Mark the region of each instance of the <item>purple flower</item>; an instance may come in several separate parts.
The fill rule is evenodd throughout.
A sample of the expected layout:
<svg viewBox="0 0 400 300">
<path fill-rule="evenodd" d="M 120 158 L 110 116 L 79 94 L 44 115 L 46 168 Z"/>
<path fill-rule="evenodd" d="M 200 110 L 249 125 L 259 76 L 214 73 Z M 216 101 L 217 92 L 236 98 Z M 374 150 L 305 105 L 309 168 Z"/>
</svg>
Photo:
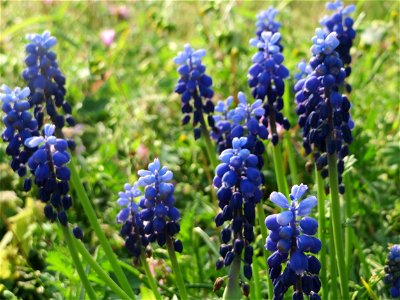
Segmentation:
<svg viewBox="0 0 400 300">
<path fill-rule="evenodd" d="M 104 45 L 108 47 L 113 43 L 115 36 L 115 30 L 113 29 L 108 29 L 101 31 L 100 36 L 100 37 Z"/>
</svg>

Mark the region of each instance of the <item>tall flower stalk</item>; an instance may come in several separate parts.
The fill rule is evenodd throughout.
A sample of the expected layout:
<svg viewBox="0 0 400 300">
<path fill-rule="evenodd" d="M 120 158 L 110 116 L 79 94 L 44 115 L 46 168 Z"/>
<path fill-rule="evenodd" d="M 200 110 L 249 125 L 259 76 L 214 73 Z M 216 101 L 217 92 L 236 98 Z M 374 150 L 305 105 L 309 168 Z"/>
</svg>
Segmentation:
<svg viewBox="0 0 400 300">
<path fill-rule="evenodd" d="M 216 176 L 214 179 L 214 186 L 218 189 L 217 194 L 219 205 L 222 211 L 216 216 L 215 221 L 217 227 L 224 225 L 225 221 L 230 223 L 221 231 L 221 238 L 223 243 L 220 247 L 220 252 L 221 256 L 216 263 L 216 268 L 220 269 L 224 266 L 231 266 L 228 283 L 224 293 L 224 299 L 239 299 L 241 294 L 240 285 L 246 294 L 249 288 L 247 283 L 243 283 L 239 280 L 241 260 L 243 256 L 243 274 L 249 281 L 252 276 L 253 248 L 251 244 L 254 240 L 255 205 L 260 202 L 262 195 L 260 188 L 261 180 L 260 172 L 258 168 L 258 158 L 245 147 L 248 142 L 248 137 L 243 137 L 239 138 L 235 137 L 232 141 L 233 148 L 224 150 L 220 156 L 221 163 L 216 167 Z"/>
<path fill-rule="evenodd" d="M 209 132 L 205 119 L 205 113 L 207 117 L 208 126 L 214 131 L 218 131 L 215 127 L 215 122 L 213 116 L 214 108 L 214 104 L 211 99 L 214 95 L 212 78 L 205 73 L 206 68 L 202 63 L 202 58 L 207 54 L 204 49 L 195 50 L 186 44 L 183 51 L 178 53 L 173 62 L 178 65 L 178 71 L 180 78 L 175 88 L 175 92 L 181 95 L 181 110 L 184 115 L 182 119 L 182 124 L 185 125 L 191 121 L 194 128 L 194 138 L 197 139 L 203 136 L 210 162 L 214 168 L 217 165 L 215 151 L 210 139 Z"/>
<path fill-rule="evenodd" d="M 117 223 L 123 223 L 120 233 L 125 240 L 125 246 L 132 256 L 141 261 L 147 276 L 150 285 L 156 298 L 161 299 L 156 285 L 155 280 L 149 270 L 146 259 L 144 255 L 146 246 L 153 242 L 157 242 L 160 247 L 166 246 L 170 257 L 181 299 L 187 299 L 187 293 L 181 272 L 176 258 L 175 251 L 181 253 L 183 249 L 182 242 L 174 237 L 181 230 L 178 221 L 181 218 L 179 212 L 174 205 L 175 201 L 174 194 L 174 187 L 170 182 L 173 177 L 173 173 L 166 167 L 161 167 L 160 160 L 156 159 L 148 165 L 148 170 L 138 170 L 139 180 L 132 185 L 127 183 L 124 187 L 124 191 L 119 193 L 119 197 L 117 202 L 121 209 L 117 216 Z M 139 197 L 141 197 L 138 203 L 133 200 Z M 139 188 L 144 187 L 144 194 Z"/>
<path fill-rule="evenodd" d="M 345 169 L 343 159 L 348 153 L 348 146 L 352 141 L 351 131 L 353 124 L 349 111 L 351 106 L 348 98 L 339 92 L 339 88 L 343 86 L 346 75 L 340 56 L 335 50 L 339 43 L 335 31 L 327 35 L 322 29 L 317 29 L 313 40 L 314 44 L 311 49 L 313 56 L 309 63 L 309 73 L 306 78 L 298 81 L 295 87 L 297 107 L 296 111 L 299 116 L 299 124 L 302 128 L 303 138 L 303 145 L 307 154 L 313 152 L 316 165 L 323 178 L 329 177 L 329 185 L 331 200 L 331 212 L 333 228 L 333 234 L 341 286 L 342 297 L 348 300 L 348 283 L 344 259 L 343 240 L 341 226 L 341 215 L 339 199 L 339 193 L 345 193 L 341 175 Z"/>
<path fill-rule="evenodd" d="M 46 203 L 44 215 L 52 221 L 59 220 L 60 224 L 67 225 L 68 221 L 66 211 L 72 204 L 71 198 L 68 194 L 70 180 L 75 190 L 87 216 L 103 247 L 106 255 L 110 262 L 117 278 L 126 293 L 132 298 L 135 298 L 130 285 L 125 276 L 99 223 L 96 215 L 80 179 L 73 160 L 66 150 L 74 147 L 74 142 L 65 140 L 61 129 L 64 125 L 65 119 L 70 126 L 74 124 L 73 118 L 69 115 L 72 107 L 65 101 L 65 78 L 59 69 L 56 60 L 56 54 L 49 49 L 56 44 L 57 40 L 48 31 L 41 34 L 32 34 L 27 37 L 30 42 L 26 47 L 28 55 L 25 60 L 27 67 L 21 76 L 28 82 L 29 88 L 12 90 L 2 85 L 5 96 L 1 96 L 3 104 L 2 109 L 8 115 L 3 118 L 6 128 L 2 136 L 4 141 L 9 143 L 6 152 L 13 157 L 11 167 L 22 177 L 26 175 L 27 165 L 31 170 L 35 179 L 34 183 L 38 186 L 39 198 Z M 32 178 L 26 177 L 23 188 L 27 191 L 32 187 Z M 39 132 L 49 117 L 54 123 L 45 126 L 45 130 L 41 136 Z M 78 227 L 72 231 L 77 238 L 82 238 L 82 232 Z M 66 241 L 70 250 L 75 248 L 71 245 L 68 230 L 62 229 L 67 232 Z M 85 275 L 82 268 L 77 266 L 79 275 Z M 66 115 L 66 119 L 57 108 L 62 107 Z M 90 293 L 90 286 L 85 288 Z M 75 264 L 81 262 L 74 259 Z M 88 281 L 82 279 L 83 284 Z M 93 293 L 90 297 L 95 298 Z M 33 113 L 28 110 L 33 109 Z M 71 254 L 75 258 L 75 254 Z"/>
</svg>

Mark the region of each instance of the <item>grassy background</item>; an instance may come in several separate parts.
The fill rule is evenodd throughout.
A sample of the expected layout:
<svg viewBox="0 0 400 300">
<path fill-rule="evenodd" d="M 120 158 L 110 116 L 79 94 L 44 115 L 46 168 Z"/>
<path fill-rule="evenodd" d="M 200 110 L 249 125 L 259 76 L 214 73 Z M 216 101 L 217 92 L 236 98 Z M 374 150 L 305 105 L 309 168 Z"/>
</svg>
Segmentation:
<svg viewBox="0 0 400 300">
<path fill-rule="evenodd" d="M 246 76 L 253 52 L 247 41 L 254 36 L 256 13 L 272 4 L 278 8 L 286 66 L 295 75 L 298 61 L 310 58 L 311 37 L 325 11 L 323 2 L 290 1 L 266 2 L 226 1 L 200 2 L 143 2 L 1 1 L 0 36 L 0 81 L 12 87 L 25 85 L 20 75 L 23 69 L 25 34 L 48 30 L 59 39 L 55 49 L 60 67 L 67 79 L 67 99 L 73 106 L 73 115 L 79 125 L 66 129 L 66 134 L 74 138 L 78 145 L 77 158 L 82 166 L 81 175 L 117 253 L 127 261 L 132 279 L 141 276 L 137 270 L 129 267 L 130 261 L 119 237 L 114 222 L 117 209 L 115 201 L 125 182 L 134 182 L 137 170 L 145 167 L 150 159 L 158 157 L 175 172 L 177 204 L 183 214 L 181 235 L 184 245 L 184 252 L 180 259 L 187 282 L 199 284 L 202 288 L 188 290 L 196 298 L 213 298 L 212 285 L 216 277 L 225 275 L 225 270 L 217 272 L 213 269 L 220 237 L 213 221 L 216 211 L 208 184 L 213 172 L 207 166 L 202 144 L 194 142 L 191 128 L 180 126 L 180 102 L 173 89 L 178 76 L 172 59 L 185 43 L 207 50 L 207 73 L 214 78 L 215 100 L 224 98 L 241 90 L 249 94 Z M 388 245 L 400 242 L 399 114 L 399 3 L 395 1 L 357 1 L 354 15 L 357 37 L 352 51 L 353 71 L 349 81 L 353 88 L 351 96 L 353 118 L 356 124 L 350 159 L 347 164 L 354 190 L 354 217 L 344 222 L 344 226 L 354 226 L 361 253 L 356 252 L 351 273 L 351 289 L 360 300 L 368 298 L 361 276 L 380 298 L 386 298 L 388 294 L 380 280 Z M 43 220 L 41 203 L 30 198 L 31 194 L 21 192 L 21 182 L 8 166 L 4 142 L 0 146 L 0 291 L 7 289 L 25 299 L 79 297 L 79 281 L 61 243 L 62 239 L 55 226 Z M 80 208 L 79 200 L 70 211 L 72 221 L 82 225 L 88 245 L 97 255 L 104 268 L 109 269 Z M 302 155 L 300 132 L 296 126 L 292 126 L 291 132 L 296 150 L 299 176 L 304 183 L 312 185 L 312 177 L 305 170 L 306 159 Z M 170 290 L 164 292 L 168 295 L 175 290 L 163 260 L 167 255 L 163 249 L 155 249 L 153 262 L 158 276 Z M 266 195 L 276 188 L 272 159 L 267 161 L 264 171 L 267 179 Z M 101 30 L 113 28 L 116 34 L 113 44 L 107 48 L 100 39 Z M 110 9 L 125 5 L 130 15 L 124 20 L 110 13 Z M 294 105 L 286 108 L 292 124 L 296 124 Z M 201 227 L 210 238 L 207 245 L 196 227 Z M 101 286 L 98 297 L 111 297 L 106 288 Z M 263 251 L 263 242 L 258 238 L 258 255 Z M 365 259 L 368 269 L 359 265 Z M 260 256 L 260 262 L 265 271 L 265 265 Z M 137 282 L 134 287 L 144 289 Z"/>
</svg>

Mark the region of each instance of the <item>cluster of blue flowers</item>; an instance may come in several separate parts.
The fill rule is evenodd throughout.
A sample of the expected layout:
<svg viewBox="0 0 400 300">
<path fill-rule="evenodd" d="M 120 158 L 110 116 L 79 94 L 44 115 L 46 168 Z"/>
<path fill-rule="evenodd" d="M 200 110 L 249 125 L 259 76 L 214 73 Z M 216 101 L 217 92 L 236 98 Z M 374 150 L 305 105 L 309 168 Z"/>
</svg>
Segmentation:
<svg viewBox="0 0 400 300">
<path fill-rule="evenodd" d="M 72 110 L 70 105 L 65 99 L 66 90 L 64 86 L 66 81 L 65 77 L 59 69 L 56 60 L 56 53 L 50 50 L 57 42 L 56 38 L 51 36 L 50 32 L 46 31 L 42 34 L 30 34 L 26 36 L 29 41 L 26 47 L 27 56 L 25 60 L 27 67 L 22 74 L 23 78 L 27 81 L 31 93 L 29 97 L 29 101 L 34 110 L 34 115 L 38 123 L 40 129 L 43 125 L 44 111 L 43 103 L 45 103 L 45 108 L 47 113 L 57 128 L 61 128 L 65 125 L 65 121 L 72 127 L 75 123 L 71 115 Z M 65 120 L 63 115 L 58 112 L 56 108 L 62 108 L 66 115 Z"/>
<path fill-rule="evenodd" d="M 317 205 L 317 199 L 313 196 L 308 197 L 300 202 L 300 199 L 308 189 L 306 185 L 300 184 L 292 187 L 290 195 L 291 204 L 284 195 L 278 192 L 273 192 L 270 196 L 270 200 L 277 205 L 286 210 L 280 213 L 268 216 L 265 220 L 265 224 L 269 231 L 269 235 L 266 240 L 266 249 L 274 253 L 268 259 L 269 275 L 274 285 L 274 300 L 282 299 L 290 286 L 293 286 L 293 292 L 292 299 L 303 299 L 303 294 L 306 294 L 310 299 L 315 300 L 320 299 L 318 293 L 321 287 L 321 284 L 318 276 L 321 266 L 319 260 L 313 255 L 305 253 L 317 254 L 320 250 L 322 245 L 320 240 L 314 237 L 318 228 L 318 224 L 316 220 L 308 216 L 313 207 Z M 282 273 L 282 263 L 287 263 L 286 267 Z"/>
<path fill-rule="evenodd" d="M 353 41 L 356 35 L 356 33 L 353 28 L 354 20 L 349 16 L 355 9 L 355 5 L 349 5 L 344 7 L 342 1 L 337 0 L 334 2 L 329 2 L 325 5 L 327 9 L 333 11 L 333 14 L 322 19 L 321 24 L 325 26 L 325 30 L 328 34 L 332 32 L 336 32 L 339 43 L 336 49 L 343 63 L 347 77 L 351 72 L 351 59 L 350 50 L 353 44 Z M 351 90 L 351 86 L 346 82 L 346 89 L 349 93 Z"/>
<path fill-rule="evenodd" d="M 218 153 L 222 153 L 225 149 L 232 148 L 232 139 L 231 135 L 232 125 L 232 118 L 231 118 L 233 111 L 230 107 L 234 101 L 233 96 L 229 96 L 225 101 L 219 100 L 215 108 L 215 112 L 217 113 L 213 116 L 216 130 L 212 130 L 210 135 L 212 139 L 216 142 L 217 146 Z"/>
<path fill-rule="evenodd" d="M 289 70 L 283 65 L 284 57 L 280 51 L 280 47 L 278 43 L 281 37 L 279 32 L 264 31 L 259 38 L 251 39 L 250 44 L 259 50 L 252 58 L 253 64 L 248 71 L 248 83 L 250 88 L 252 88 L 252 94 L 255 99 L 268 100 L 264 104 L 265 112 L 263 122 L 266 127 L 270 126 L 271 134 L 271 140 L 274 145 L 278 144 L 279 139 L 276 128 L 278 123 L 286 130 L 290 128 L 290 124 L 287 118 L 285 118 L 281 112 L 284 104 L 282 97 L 284 93 L 285 85 L 283 80 L 289 76 Z"/>
<path fill-rule="evenodd" d="M 261 175 L 258 167 L 258 157 L 245 148 L 249 138 L 243 137 L 239 138 L 235 137 L 232 141 L 233 148 L 224 150 L 219 157 L 222 163 L 217 166 L 214 181 L 214 186 L 218 189 L 217 194 L 219 205 L 222 211 L 216 216 L 215 221 L 217 227 L 221 226 L 226 222 L 230 223 L 223 229 L 221 233 L 223 243 L 220 247 L 221 258 L 216 263 L 217 270 L 224 266 L 229 266 L 235 258 L 243 256 L 244 265 L 243 270 L 244 276 L 249 280 L 252 276 L 252 265 L 253 248 L 251 244 L 254 240 L 254 235 L 253 228 L 255 221 L 255 205 L 260 202 L 262 195 L 260 188 L 261 182 Z"/>
<path fill-rule="evenodd" d="M 170 182 L 173 177 L 173 173 L 166 167 L 161 167 L 159 160 L 156 159 L 148 165 L 148 170 L 139 170 L 138 175 L 140 176 L 138 180 L 134 185 L 126 184 L 124 187 L 124 191 L 119 193 L 118 203 L 122 208 L 117 217 L 117 223 L 124 223 L 120 233 L 125 239 L 125 245 L 128 250 L 133 256 L 138 258 L 144 246 L 145 248 L 149 243 L 157 241 L 159 246 L 163 246 L 169 238 L 174 241 L 174 250 L 181 253 L 183 249 L 182 242 L 174 237 L 180 230 L 180 226 L 178 222 L 180 218 L 179 212 L 175 206 L 174 187 Z M 139 189 L 139 186 L 144 187 L 144 196 Z M 133 199 L 142 196 L 137 204 Z"/>
<path fill-rule="evenodd" d="M 184 115 L 182 122 L 183 125 L 187 124 L 191 119 L 191 114 L 193 111 L 193 118 L 194 136 L 197 140 L 201 135 L 201 128 L 197 125 L 205 126 L 204 113 L 208 114 L 207 120 L 210 127 L 214 130 L 216 130 L 214 126 L 214 119 L 212 115 L 214 111 L 214 105 L 211 100 L 214 94 L 212 87 L 212 78 L 206 74 L 205 75 L 206 68 L 202 63 L 201 59 L 206 55 L 206 51 L 202 49 L 198 50 L 191 48 L 189 44 L 185 44 L 184 51 L 178 53 L 178 56 L 174 58 L 174 63 L 178 65 L 178 73 L 181 75 L 175 88 L 175 92 L 181 95 L 181 110 Z"/>
<path fill-rule="evenodd" d="M 19 87 L 12 90 L 5 85 L 1 86 L 0 100 L 2 104 L 2 110 L 5 114 L 2 119 L 5 126 L 5 128 L 2 134 L 2 140 L 8 143 L 6 150 L 6 154 L 12 157 L 11 166 L 14 171 L 21 177 L 25 176 L 27 172 L 26 163 L 34 151 L 24 145 L 25 140 L 33 136 L 39 135 L 37 122 L 29 111 L 30 105 L 27 98 L 30 93 L 29 88 L 20 89 Z"/>
<path fill-rule="evenodd" d="M 344 164 L 343 159 L 348 153 L 348 145 L 353 141 L 351 130 L 354 126 L 349 111 L 351 107 L 350 102 L 346 96 L 341 94 L 339 88 L 343 86 L 346 75 L 343 65 L 339 55 L 335 50 L 340 41 L 336 38 L 337 34 L 333 32 L 327 35 L 322 29 L 316 29 L 316 35 L 312 40 L 314 44 L 311 49 L 313 56 L 308 64 L 310 68 L 306 78 L 301 79 L 296 83 L 295 88 L 296 95 L 295 100 L 297 105 L 296 112 L 299 116 L 298 123 L 302 129 L 303 141 L 303 146 L 307 154 L 314 152 L 314 157 L 317 167 L 321 172 L 322 177 L 328 177 L 328 160 L 327 155 L 338 153 L 338 163 L 339 183 L 342 183 L 342 174 L 344 170 Z M 340 193 L 344 193 L 344 185 L 340 184 L 339 189 Z"/>
<path fill-rule="evenodd" d="M 44 210 L 45 216 L 51 221 L 59 220 L 62 225 L 66 226 L 68 222 L 66 211 L 72 206 L 72 200 L 69 194 L 69 181 L 71 174 L 67 165 L 70 161 L 70 157 L 67 151 L 68 143 L 63 139 L 59 139 L 53 136 L 55 129 L 55 125 L 45 124 L 42 136 L 36 136 L 26 139 L 24 143 L 26 147 L 36 150 L 29 159 L 27 163 L 30 170 L 34 177 L 34 182 L 38 188 L 38 195 L 40 200 L 46 203 Z M 29 177 L 25 179 L 24 186 L 25 190 L 30 190 L 32 183 Z"/>
<path fill-rule="evenodd" d="M 276 15 L 280 12 L 278 10 L 271 6 L 266 10 L 262 11 L 257 15 L 256 28 L 256 35 L 260 38 L 261 38 L 261 34 L 265 31 L 275 33 L 279 31 L 280 27 L 281 24 L 275 20 Z M 280 46 L 278 41 L 277 45 L 278 44 L 279 45 L 281 50 L 282 50 L 281 44 Z"/>
<path fill-rule="evenodd" d="M 211 137 L 217 142 L 219 154 L 221 153 L 226 149 L 232 148 L 232 139 L 237 138 L 246 137 L 248 141 L 244 147 L 249 150 L 252 154 L 256 155 L 258 159 L 258 163 L 257 167 L 261 170 L 264 164 L 262 155 L 265 151 L 265 147 L 262 141 L 268 139 L 268 130 L 261 120 L 264 118 L 265 110 L 262 106 L 262 100 L 258 99 L 254 103 L 250 104 L 248 103 L 245 95 L 243 92 L 239 92 L 237 97 L 239 102 L 236 108 L 229 110 L 229 107 L 233 100 L 233 97 L 229 97 L 225 102 L 219 101 L 216 107 L 216 111 L 221 113 L 214 116 L 215 122 L 218 129 L 218 134 L 212 132 Z"/>
<path fill-rule="evenodd" d="M 390 289 L 390 293 L 392 298 L 399 298 L 400 296 L 400 245 L 393 245 L 390 250 L 388 255 L 386 265 L 384 270 L 385 270 L 386 275 L 384 279 L 385 284 L 391 287 Z"/>
</svg>

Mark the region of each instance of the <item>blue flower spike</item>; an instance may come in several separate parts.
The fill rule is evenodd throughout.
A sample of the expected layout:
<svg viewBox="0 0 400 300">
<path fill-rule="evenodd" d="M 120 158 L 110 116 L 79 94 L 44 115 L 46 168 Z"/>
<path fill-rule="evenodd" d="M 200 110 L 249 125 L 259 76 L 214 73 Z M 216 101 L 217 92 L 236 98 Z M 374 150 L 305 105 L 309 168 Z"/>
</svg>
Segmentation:
<svg viewBox="0 0 400 300">
<path fill-rule="evenodd" d="M 69 182 L 71 173 L 67 165 L 70 161 L 69 153 L 67 152 L 68 144 L 66 140 L 57 138 L 53 135 L 55 131 L 55 125 L 49 124 L 45 124 L 41 136 L 34 136 L 27 138 L 24 142 L 25 147 L 32 149 L 33 153 L 28 159 L 27 164 L 34 178 L 34 182 L 38 189 L 38 196 L 40 200 L 46 204 L 44 211 L 45 216 L 52 222 L 58 219 L 61 224 L 65 226 L 68 224 L 67 211 L 72 206 L 72 200 L 69 194 Z M 24 188 L 26 191 L 31 189 L 32 181 L 29 177 L 25 179 Z"/>
<path fill-rule="evenodd" d="M 400 298 L 400 245 L 396 244 L 391 247 L 387 257 L 386 264 L 384 270 L 386 274 L 384 278 L 384 283 L 390 287 L 390 295 L 393 299 Z"/>
<path fill-rule="evenodd" d="M 323 178 L 328 177 L 328 155 L 337 153 L 338 160 L 337 162 L 339 186 L 339 192 L 343 194 L 345 191 L 342 181 L 342 174 L 344 171 L 344 163 L 343 158 L 348 155 L 348 147 L 351 143 L 353 139 L 351 131 L 354 126 L 350 113 L 351 104 L 346 95 L 340 93 L 340 88 L 345 86 L 346 71 L 343 66 L 343 63 L 336 49 L 339 45 L 336 32 L 332 32 L 328 34 L 323 29 L 316 29 L 316 35 L 312 38 L 313 44 L 311 48 L 313 55 L 307 66 L 302 66 L 305 72 L 306 77 L 299 80 L 295 86 L 295 92 L 296 112 L 299 116 L 298 123 L 302 130 L 303 140 L 303 144 L 306 154 L 313 152 L 315 163 Z"/>
<path fill-rule="evenodd" d="M 124 191 L 119 193 L 119 197 L 117 202 L 121 209 L 117 216 L 116 223 L 124 223 L 120 233 L 125 239 L 125 246 L 132 255 L 138 258 L 143 248 L 153 242 L 157 242 L 160 247 L 165 245 L 167 237 L 173 239 L 175 251 L 182 252 L 182 242 L 174 237 L 180 230 L 180 226 L 178 222 L 180 218 L 179 212 L 175 206 L 174 187 L 170 182 L 173 178 L 173 174 L 166 166 L 162 167 L 159 160 L 156 159 L 148 165 L 148 170 L 138 170 L 139 180 L 132 185 L 127 183 L 124 187 Z M 140 200 L 136 203 L 134 199 L 140 197 Z M 140 188 L 144 189 L 143 193 Z"/>
<path fill-rule="evenodd" d="M 260 99 L 263 104 L 264 112 L 264 117 L 262 121 L 265 126 L 270 129 L 271 135 L 270 134 L 272 145 L 277 145 L 279 141 L 277 126 L 281 126 L 286 130 L 290 129 L 290 124 L 287 118 L 284 117 L 281 111 L 283 107 L 283 96 L 285 88 L 284 80 L 289 76 L 289 70 L 283 65 L 284 57 L 282 54 L 282 46 L 280 45 L 281 35 L 278 31 L 279 27 L 271 22 L 270 30 L 260 32 L 257 38 L 250 39 L 250 45 L 257 48 L 257 53 L 254 54 L 252 58 L 253 65 L 248 69 L 248 84 L 251 89 L 254 99 Z M 271 8 L 266 14 L 269 19 L 273 19 L 278 11 Z"/>
<path fill-rule="evenodd" d="M 256 28 L 256 34 L 258 38 L 260 38 L 262 33 L 266 31 L 274 33 L 279 31 L 280 27 L 281 24 L 275 20 L 276 15 L 280 12 L 279 11 L 271 6 L 266 10 L 262 11 L 257 15 Z M 283 48 L 278 41 L 277 45 L 279 46 L 281 52 Z"/>
<path fill-rule="evenodd" d="M 300 201 L 308 189 L 306 185 L 300 184 L 292 187 L 289 199 L 279 192 L 272 192 L 269 199 L 275 204 L 283 209 L 281 213 L 268 216 L 265 220 L 265 224 L 269 231 L 265 246 L 266 250 L 273 252 L 267 261 L 269 268 L 269 274 L 274 286 L 274 299 L 283 299 L 284 295 L 291 285 L 293 289 L 292 299 L 303 299 L 304 294 L 313 299 L 320 299 L 318 294 L 321 284 L 318 276 L 321 266 L 317 258 L 312 254 L 317 254 L 320 250 L 322 245 L 319 239 L 314 237 L 318 228 L 318 224 L 316 220 L 308 216 L 313 208 L 317 205 L 317 200 L 315 196 L 310 196 Z M 282 273 L 282 266 L 284 262 L 287 266 Z"/>
<path fill-rule="evenodd" d="M 14 90 L 3 84 L 0 88 L 0 101 L 2 110 L 5 114 L 2 119 L 5 128 L 1 136 L 3 141 L 7 143 L 6 154 L 12 158 L 11 163 L 11 168 L 21 177 L 25 176 L 27 172 L 26 163 L 34 151 L 28 147 L 24 146 L 24 142 L 29 138 L 39 135 L 37 122 L 29 111 L 30 107 L 30 104 L 27 98 L 30 93 L 30 89 L 26 87 L 22 89 L 17 86 Z"/>
<path fill-rule="evenodd" d="M 212 115 L 214 111 L 214 105 L 211 99 L 215 93 L 212 89 L 212 78 L 205 73 L 206 68 L 202 63 L 202 58 L 206 55 L 206 51 L 204 49 L 194 50 L 188 43 L 184 47 L 184 51 L 178 53 L 173 62 L 179 66 L 177 70 L 180 76 L 177 84 L 175 87 L 175 92 L 181 95 L 181 110 L 184 115 L 182 119 L 182 124 L 184 125 L 190 122 L 191 118 L 194 129 L 194 136 L 197 140 L 201 135 L 201 129 L 199 126 L 204 120 L 204 113 L 208 115 L 207 118 L 208 124 L 214 132 L 219 130 L 215 127 L 215 122 Z M 193 112 L 193 117 L 190 116 Z"/>
<path fill-rule="evenodd" d="M 214 186 L 217 190 L 217 196 L 221 212 L 216 216 L 215 221 L 217 227 L 224 226 L 221 235 L 222 243 L 220 247 L 220 257 L 216 263 L 216 268 L 220 269 L 224 266 L 229 266 L 237 256 L 244 260 L 243 270 L 244 276 L 250 280 L 252 276 L 252 265 L 254 234 L 253 227 L 255 223 L 255 205 L 260 202 L 262 195 L 260 188 L 261 182 L 261 173 L 257 167 L 259 159 L 246 148 L 249 141 L 247 137 L 235 137 L 232 141 L 232 147 L 223 151 L 219 157 L 221 162 L 216 168 L 216 175 L 214 178 Z M 224 225 L 227 221 L 228 225 Z"/>
<path fill-rule="evenodd" d="M 219 100 L 215 108 L 215 115 L 213 116 L 216 130 L 211 131 L 211 137 L 217 144 L 218 152 L 220 153 L 224 150 L 232 147 L 232 138 L 230 134 L 232 129 L 232 125 L 231 116 L 233 114 L 233 110 L 230 109 L 234 100 L 235 99 L 231 96 L 224 100 L 225 101 Z"/>
<path fill-rule="evenodd" d="M 356 36 L 356 32 L 353 28 L 354 21 L 349 15 L 355 11 L 355 5 L 344 6 L 342 1 L 337 1 L 333 2 L 328 2 L 325 7 L 333 13 L 329 16 L 325 16 L 321 21 L 321 23 L 324 27 L 324 31 L 328 34 L 334 32 L 336 33 L 339 44 L 336 49 L 343 63 L 347 78 L 351 73 L 351 69 L 350 65 L 352 60 L 350 53 L 350 50 L 353 45 L 353 42 Z M 351 86 L 346 82 L 346 88 L 347 92 L 351 92 Z"/>
<path fill-rule="evenodd" d="M 70 105 L 65 99 L 66 90 L 65 85 L 66 80 L 64 75 L 59 69 L 58 64 L 56 60 L 57 56 L 55 52 L 51 50 L 57 43 L 57 39 L 47 31 L 40 34 L 28 34 L 26 38 L 29 42 L 25 48 L 27 55 L 25 59 L 26 67 L 22 73 L 22 76 L 27 83 L 30 90 L 29 102 L 34 111 L 34 116 L 38 123 L 39 128 L 43 127 L 44 112 L 46 111 L 57 128 L 63 128 L 66 120 L 68 125 L 73 126 L 75 122 L 71 115 L 72 109 Z M 60 111 L 62 109 L 65 115 Z"/>
</svg>

